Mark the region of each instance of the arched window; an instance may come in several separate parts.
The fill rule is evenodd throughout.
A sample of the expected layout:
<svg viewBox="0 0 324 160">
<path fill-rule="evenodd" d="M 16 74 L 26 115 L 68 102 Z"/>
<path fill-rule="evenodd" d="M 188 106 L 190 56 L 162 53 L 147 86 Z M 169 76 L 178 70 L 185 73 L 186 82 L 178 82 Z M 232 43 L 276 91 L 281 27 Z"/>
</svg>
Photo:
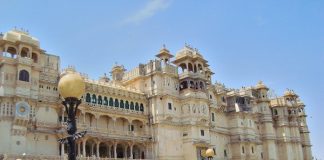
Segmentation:
<svg viewBox="0 0 324 160">
<path fill-rule="evenodd" d="M 8 55 L 3 55 L 6 57 L 16 58 L 17 56 L 17 52 L 15 48 L 13 47 L 8 47 L 6 51 L 6 52 L 10 54 Z"/>
<path fill-rule="evenodd" d="M 87 93 L 86 96 L 86 102 L 90 103 L 91 102 L 91 98 L 90 93 Z"/>
<path fill-rule="evenodd" d="M 107 106 L 108 104 L 108 100 L 106 96 L 105 95 L 103 102 L 103 104 Z"/>
<path fill-rule="evenodd" d="M 242 146 L 242 152 L 244 155 L 245 151 L 244 146 Z"/>
<path fill-rule="evenodd" d="M 135 110 L 138 111 L 139 111 L 139 105 L 136 101 L 135 106 Z"/>
<path fill-rule="evenodd" d="M 97 103 L 97 99 L 95 94 L 93 94 L 92 97 L 92 103 Z"/>
<path fill-rule="evenodd" d="M 188 82 L 186 81 L 184 81 L 180 83 L 180 92 L 183 88 L 184 89 L 188 88 Z"/>
<path fill-rule="evenodd" d="M 254 153 L 254 147 L 252 145 L 251 149 L 253 155 Z"/>
<path fill-rule="evenodd" d="M 115 107 L 119 107 L 119 104 L 118 99 L 115 99 Z"/>
<path fill-rule="evenodd" d="M 132 101 L 130 104 L 130 109 L 133 110 L 134 110 L 134 103 Z"/>
<path fill-rule="evenodd" d="M 140 111 L 144 112 L 144 107 L 142 103 L 140 105 Z"/>
<path fill-rule="evenodd" d="M 37 54 L 33 52 L 32 54 L 32 58 L 35 64 L 36 63 L 38 62 L 38 58 Z"/>
<path fill-rule="evenodd" d="M 203 68 L 201 64 L 198 64 L 198 68 L 199 72 L 202 72 L 203 70 Z"/>
<path fill-rule="evenodd" d="M 120 108 L 124 108 L 124 101 L 122 100 L 120 100 Z"/>
<path fill-rule="evenodd" d="M 195 85 L 193 81 L 190 81 L 190 88 L 194 89 L 195 87 Z"/>
<path fill-rule="evenodd" d="M 102 102 L 102 96 L 100 94 L 98 97 L 98 104 L 100 104 L 101 106 Z"/>
<path fill-rule="evenodd" d="M 24 70 L 21 70 L 19 73 L 19 80 L 22 81 L 29 82 L 29 75 L 28 71 Z"/>
<path fill-rule="evenodd" d="M 197 71 L 197 67 L 198 66 L 194 65 L 194 73 L 198 72 Z"/>
<path fill-rule="evenodd" d="M 180 64 L 179 66 L 182 70 L 183 71 L 179 73 L 181 73 L 185 72 L 187 69 L 187 65 L 184 63 Z"/>
<path fill-rule="evenodd" d="M 193 72 L 193 67 L 191 63 L 189 63 L 188 66 L 188 70 L 189 72 Z"/>
<path fill-rule="evenodd" d="M 125 103 L 125 109 L 129 109 L 129 102 L 127 100 Z"/>
<path fill-rule="evenodd" d="M 200 82 L 200 89 L 204 89 L 204 85 L 203 82 Z"/>
<path fill-rule="evenodd" d="M 113 98 L 110 98 L 109 101 L 109 106 L 114 106 Z"/>
<path fill-rule="evenodd" d="M 20 55 L 22 57 L 28 57 L 28 55 L 29 49 L 27 48 L 22 48 Z"/>
<path fill-rule="evenodd" d="M 278 115 L 277 109 L 273 109 L 273 113 L 274 115 Z"/>
</svg>

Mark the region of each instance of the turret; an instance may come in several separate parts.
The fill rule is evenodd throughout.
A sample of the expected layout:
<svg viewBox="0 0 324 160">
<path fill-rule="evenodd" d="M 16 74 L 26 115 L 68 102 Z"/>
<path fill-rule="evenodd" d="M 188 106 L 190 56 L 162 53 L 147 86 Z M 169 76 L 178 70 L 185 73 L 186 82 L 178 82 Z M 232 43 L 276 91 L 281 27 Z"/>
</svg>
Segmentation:
<svg viewBox="0 0 324 160">
<path fill-rule="evenodd" d="M 269 89 L 262 81 L 259 81 L 257 85 L 255 87 L 258 92 L 258 94 L 257 98 L 260 99 L 268 99 L 268 95 L 267 93 Z"/>
<path fill-rule="evenodd" d="M 115 64 L 112 69 L 110 73 L 111 73 L 112 77 L 112 80 L 116 82 L 119 81 L 121 81 L 123 77 L 126 70 L 123 65 L 119 65 Z"/>
<path fill-rule="evenodd" d="M 164 44 L 162 48 L 156 56 L 158 58 L 162 61 L 165 63 L 163 64 L 168 64 L 170 63 L 170 59 L 174 57 L 171 53 L 170 55 L 170 52 L 167 48 L 166 50 L 166 46 Z"/>
<path fill-rule="evenodd" d="M 202 56 L 197 49 L 194 49 L 187 45 L 184 45 L 186 46 L 177 53 L 175 58 L 176 58 L 173 62 L 175 65 L 179 67 L 180 71 L 179 70 L 180 91 L 187 89 L 202 91 L 205 91 L 207 82 L 210 80 L 212 73 L 208 67 L 208 61 L 205 60 Z"/>
</svg>

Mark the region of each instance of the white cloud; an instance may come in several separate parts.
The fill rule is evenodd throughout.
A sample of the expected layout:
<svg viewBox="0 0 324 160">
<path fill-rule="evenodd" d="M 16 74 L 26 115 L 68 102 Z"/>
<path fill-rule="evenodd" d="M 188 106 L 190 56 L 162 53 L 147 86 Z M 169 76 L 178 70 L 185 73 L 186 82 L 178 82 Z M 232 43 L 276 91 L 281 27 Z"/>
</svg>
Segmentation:
<svg viewBox="0 0 324 160">
<path fill-rule="evenodd" d="M 171 2 L 171 0 L 149 0 L 149 1 L 143 8 L 139 10 L 135 13 L 126 19 L 125 18 L 124 23 L 133 23 L 138 24 L 147 19 L 153 16 L 158 13 L 158 12 L 167 8 L 168 8 Z"/>
</svg>

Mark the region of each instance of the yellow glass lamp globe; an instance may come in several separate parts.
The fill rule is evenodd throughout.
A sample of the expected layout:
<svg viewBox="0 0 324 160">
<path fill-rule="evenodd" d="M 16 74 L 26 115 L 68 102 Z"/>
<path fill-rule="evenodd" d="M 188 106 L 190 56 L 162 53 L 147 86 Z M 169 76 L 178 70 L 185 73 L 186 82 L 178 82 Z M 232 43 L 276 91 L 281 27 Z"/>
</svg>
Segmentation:
<svg viewBox="0 0 324 160">
<path fill-rule="evenodd" d="M 215 156 L 214 150 L 210 148 L 206 150 L 206 155 L 207 157 L 211 157 Z"/>
<path fill-rule="evenodd" d="M 68 73 L 61 77 L 59 81 L 58 88 L 60 94 L 64 99 L 70 97 L 74 97 L 80 99 L 83 94 L 84 94 L 85 90 L 85 85 L 84 81 L 80 75 L 76 73 Z"/>
</svg>

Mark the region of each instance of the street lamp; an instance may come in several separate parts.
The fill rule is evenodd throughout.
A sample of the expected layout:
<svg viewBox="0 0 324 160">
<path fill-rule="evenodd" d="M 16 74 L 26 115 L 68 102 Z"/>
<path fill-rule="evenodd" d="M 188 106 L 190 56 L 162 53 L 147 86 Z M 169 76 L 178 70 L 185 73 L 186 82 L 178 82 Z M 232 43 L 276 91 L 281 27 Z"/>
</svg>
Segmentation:
<svg viewBox="0 0 324 160">
<path fill-rule="evenodd" d="M 210 148 L 206 150 L 206 155 L 208 159 L 208 160 L 212 160 L 215 155 L 216 155 L 213 149 Z"/>
<path fill-rule="evenodd" d="M 70 136 L 57 140 L 61 143 L 69 144 L 68 145 L 68 159 L 71 160 L 76 160 L 76 153 L 75 140 L 82 137 L 86 134 L 86 131 L 80 132 L 81 133 L 76 133 L 77 129 L 76 120 L 76 118 L 75 118 L 78 107 L 81 103 L 81 96 L 84 94 L 85 90 L 85 84 L 82 78 L 78 73 L 70 71 L 67 71 L 60 79 L 58 85 L 58 89 L 60 94 L 63 98 L 62 104 L 64 105 L 68 116 L 67 123 L 67 132 Z"/>
</svg>

